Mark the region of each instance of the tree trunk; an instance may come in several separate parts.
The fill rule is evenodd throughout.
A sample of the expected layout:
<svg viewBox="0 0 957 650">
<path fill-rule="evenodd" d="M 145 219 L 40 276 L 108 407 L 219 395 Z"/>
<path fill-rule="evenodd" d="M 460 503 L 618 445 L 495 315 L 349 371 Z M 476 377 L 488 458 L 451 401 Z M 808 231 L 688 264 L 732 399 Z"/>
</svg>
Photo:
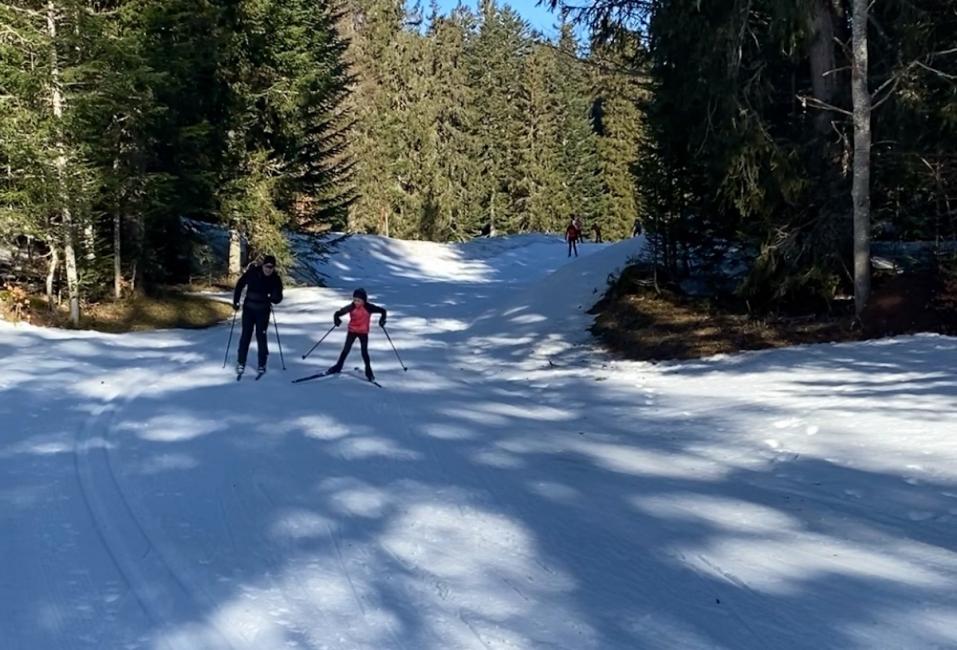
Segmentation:
<svg viewBox="0 0 957 650">
<path fill-rule="evenodd" d="M 822 102 L 833 105 L 837 94 L 837 76 L 834 71 L 836 67 L 834 17 L 829 0 L 811 0 L 811 26 L 813 35 L 809 44 L 809 56 L 813 96 Z M 828 110 L 818 110 L 814 115 L 815 128 L 820 135 L 827 136 L 831 131 L 832 112 Z"/>
<path fill-rule="evenodd" d="M 117 301 L 122 298 L 122 253 L 121 249 L 122 237 L 122 193 L 118 191 L 114 208 L 113 223 L 113 260 L 114 282 L 114 297 Z M 113 171 L 115 176 L 118 176 L 119 162 L 119 158 L 115 157 L 113 163 Z"/>
<path fill-rule="evenodd" d="M 94 227 L 92 223 L 85 224 L 83 229 L 84 251 L 84 257 L 91 266 L 96 261 L 96 240 Z"/>
<path fill-rule="evenodd" d="M 118 208 L 114 215 L 113 223 L 114 227 L 113 238 L 113 245 L 114 261 L 113 265 L 114 275 L 114 297 L 118 300 L 122 298 L 122 282 L 121 233 L 122 219 L 120 210 Z"/>
<path fill-rule="evenodd" d="M 126 252 L 126 256 L 130 264 L 130 277 L 128 291 L 128 295 L 136 294 L 137 270 L 145 267 L 145 246 L 146 236 L 144 218 L 142 211 L 127 215 L 128 250 Z"/>
<path fill-rule="evenodd" d="M 855 314 L 860 317 L 869 299 L 871 280 L 870 249 L 870 161 L 871 139 L 871 97 L 868 87 L 868 46 L 867 37 L 869 0 L 853 0 L 852 11 L 852 93 L 854 136 L 853 178 L 852 187 L 853 215 Z"/>
<path fill-rule="evenodd" d="M 58 249 L 55 244 L 50 246 L 50 258 L 46 282 L 46 293 L 49 307 L 51 312 L 55 310 L 56 306 L 53 291 L 55 278 L 59 261 L 59 254 Z"/>
<path fill-rule="evenodd" d="M 51 88 L 53 113 L 56 122 L 57 136 L 57 150 L 56 166 L 59 189 L 59 209 L 64 235 L 64 258 L 67 277 L 68 295 L 70 303 L 70 321 L 75 326 L 79 326 L 79 286 L 75 247 L 75 229 L 69 204 L 69 195 L 66 185 L 66 174 L 67 158 L 62 125 L 64 109 L 64 100 L 61 84 L 59 64 L 56 47 L 57 35 L 57 18 L 55 2 L 48 0 L 46 13 L 48 32 L 51 42 Z"/>
<path fill-rule="evenodd" d="M 241 258 L 241 239 L 239 231 L 235 228 L 231 228 L 229 232 L 228 270 L 229 278 L 234 281 L 240 277 L 242 261 Z"/>
</svg>

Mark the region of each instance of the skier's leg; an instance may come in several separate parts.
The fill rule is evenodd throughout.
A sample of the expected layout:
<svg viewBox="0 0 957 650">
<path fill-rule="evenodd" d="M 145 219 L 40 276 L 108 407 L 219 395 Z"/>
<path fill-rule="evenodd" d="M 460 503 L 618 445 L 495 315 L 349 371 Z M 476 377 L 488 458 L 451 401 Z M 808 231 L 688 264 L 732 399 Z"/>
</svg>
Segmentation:
<svg viewBox="0 0 957 650">
<path fill-rule="evenodd" d="M 258 357 L 258 364 L 260 368 L 265 368 L 267 363 L 268 355 L 268 329 L 270 313 L 269 308 L 256 313 L 256 333 Z"/>
<path fill-rule="evenodd" d="M 335 365 L 330 368 L 328 372 L 333 373 L 340 372 L 342 368 L 354 342 L 357 337 L 355 333 L 349 331 L 344 346 L 338 360 Z"/>
<path fill-rule="evenodd" d="M 253 312 L 244 308 L 242 316 L 242 330 L 239 342 L 238 355 L 237 361 L 240 366 L 245 366 L 248 354 L 248 350 L 252 337 L 255 324 L 255 320 Z"/>
<path fill-rule="evenodd" d="M 368 351 L 368 334 L 360 334 L 358 337 L 360 342 L 361 352 L 365 367 L 365 375 L 370 381 L 375 379 L 371 366 L 370 357 Z"/>
</svg>

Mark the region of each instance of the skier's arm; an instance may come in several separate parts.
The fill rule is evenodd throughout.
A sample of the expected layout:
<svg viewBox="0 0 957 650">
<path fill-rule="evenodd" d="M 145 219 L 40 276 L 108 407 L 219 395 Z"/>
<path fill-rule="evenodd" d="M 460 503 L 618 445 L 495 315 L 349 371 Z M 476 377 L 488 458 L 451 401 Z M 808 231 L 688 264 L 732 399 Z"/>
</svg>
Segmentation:
<svg viewBox="0 0 957 650">
<path fill-rule="evenodd" d="M 341 317 L 347 313 L 351 313 L 355 306 L 354 303 L 351 303 L 339 310 L 334 313 L 334 324 L 338 327 L 341 323 Z"/>
<path fill-rule="evenodd" d="M 247 273 L 243 273 L 237 282 L 236 286 L 234 290 L 234 294 L 233 305 L 235 309 L 239 309 L 239 303 L 242 292 L 246 285 L 248 281 Z"/>
<path fill-rule="evenodd" d="M 386 323 L 387 317 L 387 312 L 385 308 L 375 305 L 371 303 L 367 303 L 366 307 L 370 314 L 375 313 L 381 314 L 379 322 L 379 325 L 384 327 Z"/>
<path fill-rule="evenodd" d="M 281 278 L 276 274 L 275 286 L 276 285 L 274 290 L 270 292 L 270 299 L 273 304 L 278 304 L 282 302 L 283 298 L 283 284 Z"/>
</svg>

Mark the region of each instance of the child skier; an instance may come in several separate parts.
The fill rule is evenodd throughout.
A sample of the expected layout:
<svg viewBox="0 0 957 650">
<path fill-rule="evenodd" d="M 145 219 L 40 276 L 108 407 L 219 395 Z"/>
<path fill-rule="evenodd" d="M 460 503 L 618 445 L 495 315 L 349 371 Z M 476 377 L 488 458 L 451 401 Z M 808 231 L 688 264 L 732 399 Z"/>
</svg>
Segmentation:
<svg viewBox="0 0 957 650">
<path fill-rule="evenodd" d="M 334 326 L 341 326 L 341 317 L 348 313 L 350 317 L 347 336 L 343 349 L 337 362 L 327 370 L 327 374 L 339 373 L 356 339 L 360 340 L 361 352 L 365 367 L 365 376 L 370 382 L 375 380 L 368 352 L 368 338 L 370 327 L 371 314 L 376 313 L 381 315 L 379 321 L 380 327 L 384 327 L 387 319 L 387 311 L 383 308 L 368 302 L 367 292 L 360 287 L 353 292 L 353 302 L 334 313 Z"/>
<path fill-rule="evenodd" d="M 579 230 L 574 221 L 575 220 L 571 220 L 565 232 L 565 238 L 568 243 L 568 257 L 571 257 L 573 250 L 575 257 L 578 257 L 577 244 L 580 234 Z"/>
<path fill-rule="evenodd" d="M 254 329 L 256 334 L 258 358 L 258 371 L 260 375 L 265 372 L 268 355 L 267 333 L 272 305 L 280 303 L 283 298 L 283 284 L 279 275 L 275 270 L 276 260 L 272 255 L 266 255 L 260 265 L 252 264 L 239 279 L 235 287 L 233 305 L 235 310 L 239 310 L 242 291 L 246 287 L 246 295 L 243 303 L 242 332 L 239 343 L 236 373 L 240 376 L 244 371 L 249 347 Z"/>
</svg>

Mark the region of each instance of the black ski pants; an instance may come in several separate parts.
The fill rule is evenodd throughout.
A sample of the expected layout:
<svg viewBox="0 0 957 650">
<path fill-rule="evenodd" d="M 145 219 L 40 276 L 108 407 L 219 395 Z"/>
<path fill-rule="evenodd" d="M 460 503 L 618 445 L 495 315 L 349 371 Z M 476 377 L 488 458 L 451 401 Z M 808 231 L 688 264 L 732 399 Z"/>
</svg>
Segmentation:
<svg viewBox="0 0 957 650">
<path fill-rule="evenodd" d="M 368 351 L 368 334 L 360 334 L 349 331 L 343 349 L 336 364 L 329 370 L 332 372 L 340 372 L 347 358 L 356 339 L 360 341 L 361 354 L 364 362 L 366 375 L 369 379 L 374 376 L 372 371 L 370 357 Z"/>
<path fill-rule="evenodd" d="M 254 328 L 256 335 L 258 358 L 258 364 L 261 368 L 266 366 L 268 354 L 268 344 L 267 337 L 270 314 L 270 308 L 260 309 L 252 308 L 244 306 L 242 318 L 242 332 L 239 343 L 238 363 L 242 365 L 246 364 L 248 352 Z"/>
<path fill-rule="evenodd" d="M 578 257 L 577 244 L 577 240 L 573 239 L 568 239 L 568 257 L 572 257 L 572 252 L 574 251 L 575 257 Z"/>
</svg>

